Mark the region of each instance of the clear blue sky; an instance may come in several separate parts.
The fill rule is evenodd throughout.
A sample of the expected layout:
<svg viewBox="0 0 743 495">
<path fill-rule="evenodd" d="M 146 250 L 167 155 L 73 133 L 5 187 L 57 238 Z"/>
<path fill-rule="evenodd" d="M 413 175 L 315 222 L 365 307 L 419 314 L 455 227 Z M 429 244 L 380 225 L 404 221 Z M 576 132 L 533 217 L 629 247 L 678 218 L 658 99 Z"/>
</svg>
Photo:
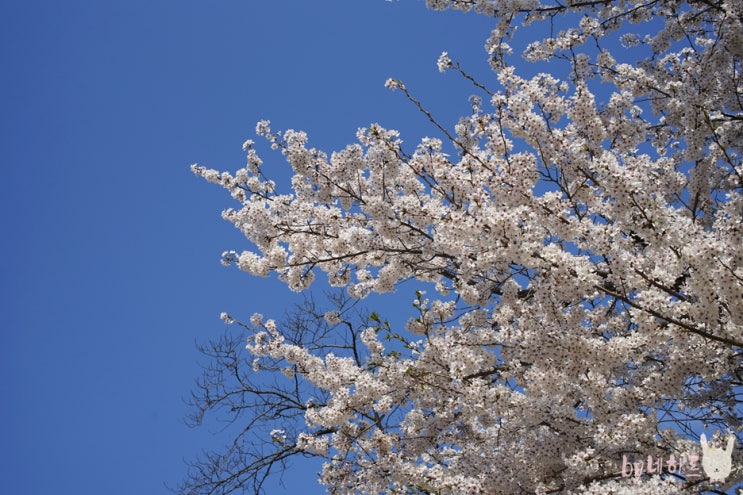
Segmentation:
<svg viewBox="0 0 743 495">
<path fill-rule="evenodd" d="M 0 2 L 0 153 L 2 168 L 0 274 L 2 278 L 0 368 L 0 492 L 12 494 L 165 494 L 164 483 L 176 484 L 186 473 L 183 461 L 228 439 L 182 425 L 189 410 L 183 402 L 199 372 L 195 341 L 205 341 L 221 332 L 220 311 L 246 318 L 255 311 L 279 315 L 292 297 L 275 281 L 253 278 L 218 263 L 222 250 L 246 248 L 247 243 L 218 215 L 233 204 L 226 192 L 193 176 L 188 167 L 193 163 L 234 171 L 245 163 L 241 146 L 259 119 L 270 118 L 277 129 L 306 129 L 314 146 L 333 151 L 354 140 L 356 129 L 374 122 L 400 130 L 409 145 L 433 130 L 400 93 L 391 93 L 382 86 L 388 76 L 400 78 L 449 125 L 468 110 L 468 90 L 453 73 L 439 74 L 434 63 L 444 49 L 480 73 L 488 74 L 483 46 L 492 21 L 478 16 L 426 11 L 422 0 L 297 0 L 275 1 L 233 0 L 21 0 Z M 310 468 L 299 466 L 288 476 L 289 490 L 271 486 L 268 493 L 319 493 Z M 264 161 L 284 165 L 279 155 L 263 154 Z"/>
</svg>

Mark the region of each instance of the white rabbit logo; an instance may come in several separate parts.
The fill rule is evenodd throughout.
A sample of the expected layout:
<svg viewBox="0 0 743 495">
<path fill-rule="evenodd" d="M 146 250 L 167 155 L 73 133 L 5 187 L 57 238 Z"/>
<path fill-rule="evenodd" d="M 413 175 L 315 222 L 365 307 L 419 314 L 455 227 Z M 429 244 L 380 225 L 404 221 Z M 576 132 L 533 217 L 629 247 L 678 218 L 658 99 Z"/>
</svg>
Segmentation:
<svg viewBox="0 0 743 495">
<path fill-rule="evenodd" d="M 727 446 L 725 450 L 712 447 L 708 445 L 705 434 L 701 434 L 700 440 L 703 454 L 702 465 L 705 472 L 709 477 L 711 482 L 724 482 L 725 478 L 730 474 L 732 463 L 731 458 L 733 449 L 735 442 L 735 435 L 728 435 Z"/>
</svg>

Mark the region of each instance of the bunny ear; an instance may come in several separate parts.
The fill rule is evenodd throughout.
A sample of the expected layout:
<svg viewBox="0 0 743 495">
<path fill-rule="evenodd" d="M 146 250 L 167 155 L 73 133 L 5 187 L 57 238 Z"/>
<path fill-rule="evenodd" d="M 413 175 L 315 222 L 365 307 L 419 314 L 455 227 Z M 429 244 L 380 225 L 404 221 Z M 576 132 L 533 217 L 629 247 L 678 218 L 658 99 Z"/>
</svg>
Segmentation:
<svg viewBox="0 0 743 495">
<path fill-rule="evenodd" d="M 735 436 L 731 433 L 728 437 L 728 439 L 726 451 L 727 454 L 731 454 L 735 443 Z"/>
<path fill-rule="evenodd" d="M 700 443 L 704 451 L 705 450 L 707 449 L 707 441 L 706 437 L 704 433 L 702 433 L 700 437 Z"/>
</svg>

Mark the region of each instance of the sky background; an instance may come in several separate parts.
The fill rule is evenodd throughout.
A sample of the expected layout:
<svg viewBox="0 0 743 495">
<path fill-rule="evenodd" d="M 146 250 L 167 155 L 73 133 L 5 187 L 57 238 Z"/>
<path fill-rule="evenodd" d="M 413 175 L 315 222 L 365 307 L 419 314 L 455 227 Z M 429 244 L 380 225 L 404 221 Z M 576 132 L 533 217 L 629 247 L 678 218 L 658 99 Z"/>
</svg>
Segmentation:
<svg viewBox="0 0 743 495">
<path fill-rule="evenodd" d="M 239 233 L 219 216 L 222 210 L 236 205 L 226 191 L 191 174 L 192 162 L 231 172 L 244 165 L 243 141 L 253 137 L 256 120 L 271 119 L 274 128 L 307 130 L 312 145 L 331 152 L 355 140 L 356 130 L 373 122 L 401 130 L 409 147 L 434 130 L 405 98 L 384 88 L 386 77 L 400 78 L 450 128 L 469 108 L 467 98 L 473 91 L 453 73 L 438 74 L 435 61 L 445 49 L 474 71 L 489 77 L 483 45 L 493 21 L 479 16 L 426 11 L 423 0 L 319 0 L 315 1 L 191 0 L 0 0 L 0 153 L 2 168 L 0 260 L 0 328 L 4 342 L 0 346 L 0 492 L 19 494 L 163 494 L 186 475 L 185 461 L 230 439 L 213 435 L 214 428 L 189 429 L 182 421 L 190 410 L 184 402 L 201 370 L 195 345 L 223 333 L 222 310 L 246 319 L 255 311 L 279 317 L 293 297 L 276 281 L 254 278 L 219 263 L 222 251 L 249 247 Z M 315 483 L 312 466 L 296 465 L 285 479 L 286 489 L 271 483 L 267 493 L 324 493 Z M 261 157 L 285 177 L 287 168 L 280 155 L 264 152 Z"/>
<path fill-rule="evenodd" d="M 466 98 L 475 90 L 454 73 L 439 74 L 435 61 L 444 49 L 487 84 L 496 87 L 483 47 L 494 21 L 474 14 L 426 11 L 423 0 L 199 0 L 0 0 L 0 162 L 2 169 L 0 260 L 0 377 L 0 493 L 100 495 L 164 494 L 186 476 L 186 460 L 231 440 L 212 425 L 192 430 L 183 423 L 190 410 L 185 402 L 201 369 L 196 344 L 220 336 L 225 328 L 218 316 L 223 310 L 244 321 L 255 311 L 278 318 L 298 298 L 275 280 L 254 278 L 219 263 L 222 251 L 248 249 L 248 243 L 219 213 L 236 205 L 226 191 L 191 174 L 191 163 L 232 172 L 244 165 L 243 141 L 254 137 L 255 122 L 270 118 L 273 129 L 307 130 L 311 145 L 330 152 L 354 141 L 357 129 L 375 122 L 400 130 L 409 149 L 435 130 L 403 95 L 383 88 L 387 77 L 399 78 L 449 129 L 471 108 Z M 315 481 L 316 466 L 299 463 L 284 477 L 285 487 L 271 481 L 266 493 L 324 494 Z M 258 151 L 277 176 L 287 178 L 288 165 L 259 141 Z M 412 290 L 394 299 L 401 307 L 413 300 Z M 398 306 L 386 304 L 380 314 L 394 317 Z"/>
</svg>

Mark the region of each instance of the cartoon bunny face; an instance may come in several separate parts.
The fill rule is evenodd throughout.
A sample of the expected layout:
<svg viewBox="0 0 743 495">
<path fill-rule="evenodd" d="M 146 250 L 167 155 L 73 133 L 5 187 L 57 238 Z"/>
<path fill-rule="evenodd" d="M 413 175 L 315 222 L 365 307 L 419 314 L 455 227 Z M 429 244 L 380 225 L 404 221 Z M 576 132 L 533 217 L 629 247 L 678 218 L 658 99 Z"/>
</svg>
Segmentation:
<svg viewBox="0 0 743 495">
<path fill-rule="evenodd" d="M 712 447 L 708 445 L 706 437 L 703 433 L 700 438 L 703 454 L 702 465 L 705 472 L 709 477 L 711 482 L 724 482 L 725 478 L 730 474 L 732 465 L 731 457 L 735 441 L 735 436 L 731 434 L 728 437 L 727 445 L 725 450 Z"/>
</svg>

